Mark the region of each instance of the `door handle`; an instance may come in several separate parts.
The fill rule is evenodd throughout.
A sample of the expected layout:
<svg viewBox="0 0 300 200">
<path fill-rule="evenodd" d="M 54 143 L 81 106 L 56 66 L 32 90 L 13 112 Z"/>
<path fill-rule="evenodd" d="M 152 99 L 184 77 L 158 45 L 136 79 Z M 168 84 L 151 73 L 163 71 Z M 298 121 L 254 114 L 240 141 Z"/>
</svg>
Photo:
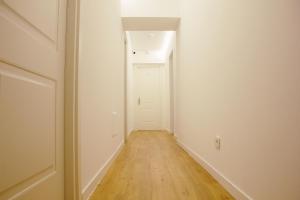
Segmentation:
<svg viewBox="0 0 300 200">
<path fill-rule="evenodd" d="M 138 105 L 141 105 L 141 97 L 139 97 L 138 100 Z"/>
</svg>

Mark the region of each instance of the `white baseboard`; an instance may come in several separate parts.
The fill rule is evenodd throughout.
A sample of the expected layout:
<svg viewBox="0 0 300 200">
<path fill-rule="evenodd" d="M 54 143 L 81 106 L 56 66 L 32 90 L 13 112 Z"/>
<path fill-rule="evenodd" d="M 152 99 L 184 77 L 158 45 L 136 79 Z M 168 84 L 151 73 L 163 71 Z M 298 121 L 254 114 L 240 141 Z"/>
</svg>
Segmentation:
<svg viewBox="0 0 300 200">
<path fill-rule="evenodd" d="M 132 133 L 136 131 L 137 130 L 133 129 L 129 131 L 127 135 L 129 137 Z"/>
<path fill-rule="evenodd" d="M 208 162 L 204 159 L 198 154 L 181 142 L 182 141 L 177 140 L 178 145 L 182 147 L 191 157 L 203 167 L 220 183 L 232 196 L 238 200 L 253 200 L 253 199 L 233 183 L 215 168 Z"/>
<path fill-rule="evenodd" d="M 120 152 L 124 144 L 124 141 L 122 141 L 119 145 L 116 150 L 111 156 L 105 163 L 103 166 L 96 174 L 84 189 L 83 188 L 82 195 L 82 200 L 88 200 L 94 192 L 100 183 L 107 172 L 109 168 L 115 159 L 116 159 Z"/>
</svg>

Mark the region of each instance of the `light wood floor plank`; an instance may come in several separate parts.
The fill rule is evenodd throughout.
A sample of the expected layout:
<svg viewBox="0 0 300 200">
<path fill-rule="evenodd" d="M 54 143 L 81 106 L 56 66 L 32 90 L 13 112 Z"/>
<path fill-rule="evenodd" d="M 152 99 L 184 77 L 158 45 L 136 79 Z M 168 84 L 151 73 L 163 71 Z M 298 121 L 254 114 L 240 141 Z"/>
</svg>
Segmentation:
<svg viewBox="0 0 300 200">
<path fill-rule="evenodd" d="M 230 200 L 234 199 L 212 176 L 192 159 L 185 151 L 178 146 L 174 138 L 168 133 L 156 131 L 143 131 L 131 133 L 127 143 L 92 196 L 90 200 Z"/>
</svg>

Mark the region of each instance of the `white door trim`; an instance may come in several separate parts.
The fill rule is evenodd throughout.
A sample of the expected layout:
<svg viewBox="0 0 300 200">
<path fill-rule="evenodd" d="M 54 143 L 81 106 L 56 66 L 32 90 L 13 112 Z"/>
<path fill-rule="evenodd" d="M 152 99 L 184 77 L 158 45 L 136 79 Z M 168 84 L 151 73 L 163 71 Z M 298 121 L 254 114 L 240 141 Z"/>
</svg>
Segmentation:
<svg viewBox="0 0 300 200">
<path fill-rule="evenodd" d="M 65 79 L 65 147 L 65 200 L 81 200 L 80 166 L 80 155 L 79 150 L 80 142 L 78 132 L 78 87 L 78 68 L 79 36 L 80 7 L 80 0 L 67 0 L 67 9 L 66 52 Z"/>
</svg>

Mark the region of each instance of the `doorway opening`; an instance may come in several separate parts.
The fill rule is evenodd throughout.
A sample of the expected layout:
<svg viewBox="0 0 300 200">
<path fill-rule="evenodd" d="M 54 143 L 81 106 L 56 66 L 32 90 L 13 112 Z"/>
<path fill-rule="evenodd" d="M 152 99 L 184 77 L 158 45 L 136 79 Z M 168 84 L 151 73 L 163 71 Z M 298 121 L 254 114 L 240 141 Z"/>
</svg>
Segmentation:
<svg viewBox="0 0 300 200">
<path fill-rule="evenodd" d="M 126 123 L 125 140 L 130 133 L 134 131 L 166 131 L 170 133 L 174 133 L 174 68 L 175 57 L 174 55 L 176 44 L 176 32 L 172 31 L 127 31 L 126 34 L 126 90 L 126 110 Z"/>
</svg>

